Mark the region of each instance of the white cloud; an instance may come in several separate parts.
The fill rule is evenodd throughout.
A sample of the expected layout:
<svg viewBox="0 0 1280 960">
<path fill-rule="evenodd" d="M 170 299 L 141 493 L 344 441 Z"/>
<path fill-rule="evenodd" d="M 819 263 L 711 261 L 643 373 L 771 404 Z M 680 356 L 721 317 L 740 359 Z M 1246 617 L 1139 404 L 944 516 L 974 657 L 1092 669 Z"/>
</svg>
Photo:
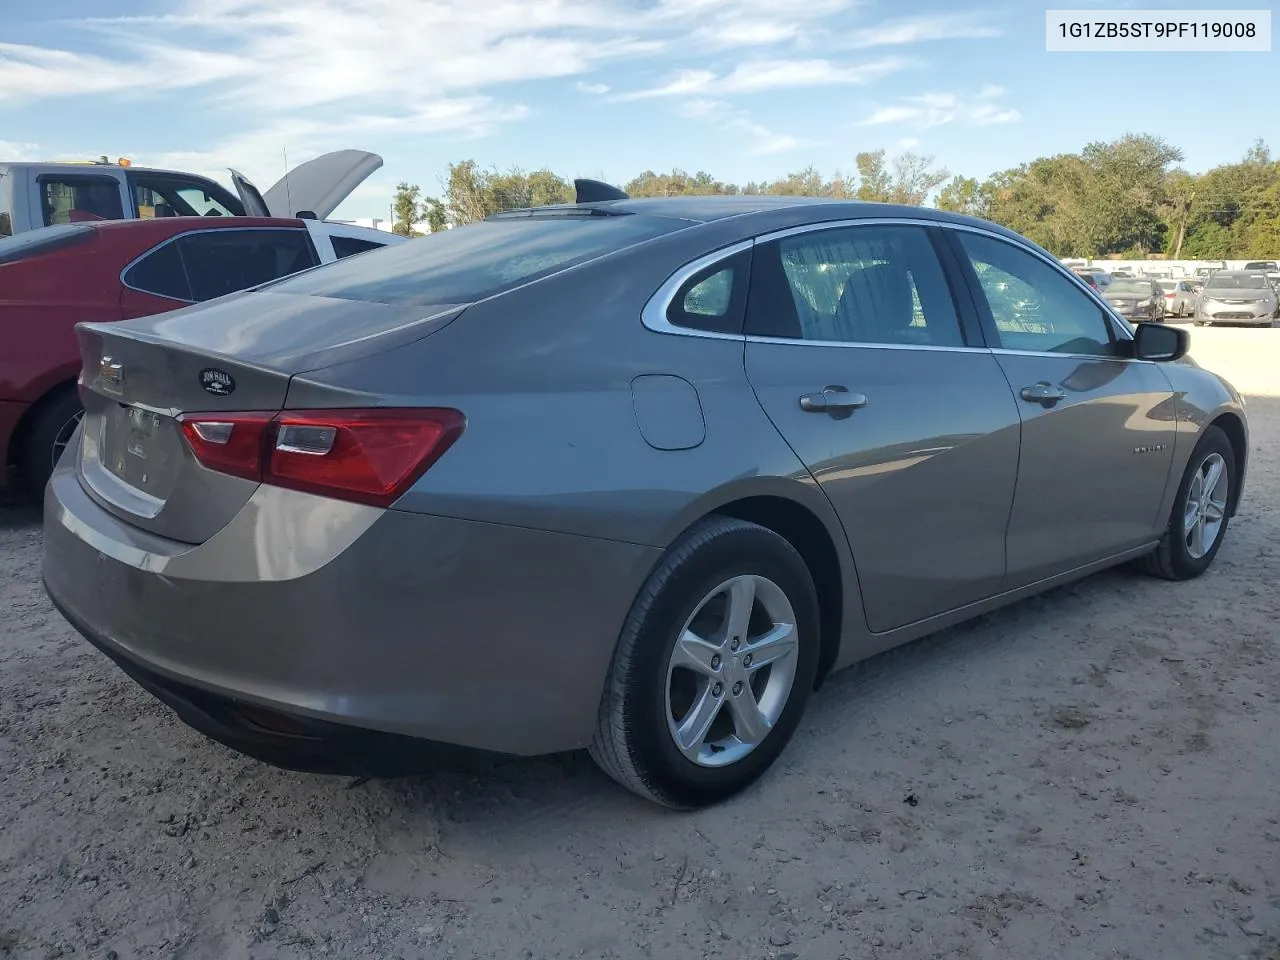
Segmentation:
<svg viewBox="0 0 1280 960">
<path fill-rule="evenodd" d="M 699 93 L 733 94 L 738 93 L 755 93 L 776 89 L 867 84 L 912 65 L 909 60 L 889 58 L 858 64 L 843 64 L 824 59 L 790 60 L 783 59 L 750 61 L 738 64 L 731 72 L 721 75 L 707 69 L 684 69 L 676 71 L 668 81 L 657 86 L 619 95 L 618 100 L 636 100 Z"/>
<path fill-rule="evenodd" d="M 14 162 L 26 161 L 38 159 L 39 144 L 34 143 L 0 140 L 0 160 Z"/>
<path fill-rule="evenodd" d="M 602 95 L 608 93 L 612 87 L 603 83 L 590 83 L 583 81 L 578 81 L 576 87 L 580 92 L 593 95 Z"/>
<path fill-rule="evenodd" d="M 843 37 L 841 45 L 848 49 L 861 49 L 884 46 L 907 45 L 940 40 L 988 38 L 1002 36 L 1002 30 L 983 21 L 972 13 L 960 13 L 913 17 L 884 22 L 853 30 Z"/>
<path fill-rule="evenodd" d="M 957 122 L 972 126 L 988 126 L 1014 123 L 1021 120 L 1021 114 L 1016 109 L 1003 106 L 998 102 L 1005 94 L 1004 88 L 987 84 L 969 100 L 956 93 L 928 93 L 905 97 L 897 104 L 878 107 L 861 123 L 872 126 L 909 125 L 921 130 Z"/>
<path fill-rule="evenodd" d="M 922 142 L 920 138 L 910 137 L 899 139 L 896 145 L 899 150 L 913 150 L 921 146 Z"/>
<path fill-rule="evenodd" d="M 681 103 L 677 112 L 687 119 L 697 121 L 724 131 L 745 137 L 744 151 L 750 155 L 765 155 L 786 152 L 801 145 L 802 141 L 793 135 L 777 132 L 756 121 L 748 111 L 736 108 L 726 101 L 710 98 L 697 98 Z"/>
</svg>

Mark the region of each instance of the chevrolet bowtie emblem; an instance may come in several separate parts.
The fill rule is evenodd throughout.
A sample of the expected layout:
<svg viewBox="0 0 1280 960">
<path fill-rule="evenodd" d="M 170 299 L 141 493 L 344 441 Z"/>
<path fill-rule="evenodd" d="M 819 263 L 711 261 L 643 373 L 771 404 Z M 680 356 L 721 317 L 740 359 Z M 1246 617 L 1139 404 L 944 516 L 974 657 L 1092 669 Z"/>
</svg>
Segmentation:
<svg viewBox="0 0 1280 960">
<path fill-rule="evenodd" d="M 103 356 L 100 361 L 99 372 L 99 379 L 103 389 L 110 393 L 119 394 L 123 392 L 124 372 L 122 365 L 109 356 Z"/>
</svg>

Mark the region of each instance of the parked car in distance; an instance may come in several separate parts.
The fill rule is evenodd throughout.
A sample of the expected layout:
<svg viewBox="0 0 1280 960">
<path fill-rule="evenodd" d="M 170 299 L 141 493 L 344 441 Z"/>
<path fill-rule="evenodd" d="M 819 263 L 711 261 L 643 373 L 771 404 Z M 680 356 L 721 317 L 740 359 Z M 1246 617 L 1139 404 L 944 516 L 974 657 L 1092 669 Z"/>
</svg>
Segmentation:
<svg viewBox="0 0 1280 960">
<path fill-rule="evenodd" d="M 1104 271 L 1097 268 L 1086 267 L 1084 268 L 1073 268 L 1073 272 L 1092 287 L 1099 290 L 1104 289 L 1110 284 L 1112 278 Z"/>
<path fill-rule="evenodd" d="M 83 634 L 198 730 L 278 765 L 334 771 L 378 765 L 377 744 L 437 741 L 522 755 L 583 748 L 619 783 L 659 803 L 690 808 L 726 798 L 762 775 L 796 730 L 810 693 L 832 670 L 1007 603 L 1131 559 L 1170 581 L 1197 577 L 1211 565 L 1239 501 L 1250 446 L 1243 402 L 1222 378 L 1186 362 L 1187 330 L 1121 321 L 1092 290 L 1032 242 L 996 225 L 927 208 L 788 197 L 677 197 L 636 200 L 579 184 L 579 203 L 512 212 L 159 317 L 79 327 L 87 415 L 46 489 L 43 578 L 53 602 Z"/>
<path fill-rule="evenodd" d="M 1277 292 L 1264 273 L 1253 271 L 1217 271 L 1206 283 L 1196 304 L 1194 323 L 1198 326 L 1226 323 L 1269 326 L 1277 315 L 1278 307 Z"/>
<path fill-rule="evenodd" d="M 1191 281 L 1183 279 L 1167 279 L 1157 281 L 1164 298 L 1164 307 L 1166 315 L 1177 317 L 1188 316 L 1193 313 L 1196 296 L 1196 291 Z"/>
<path fill-rule="evenodd" d="M 1157 281 L 1145 278 L 1116 278 L 1105 290 L 1104 297 L 1117 313 L 1131 322 L 1163 322 L 1166 316 L 1164 292 Z"/>
<path fill-rule="evenodd" d="M 41 228 L 0 240 L 0 353 L 0 468 L 0 486 L 12 470 L 22 476 L 30 492 L 38 495 L 80 417 L 81 405 L 74 386 L 81 362 L 73 327 L 82 320 L 114 321 L 158 313 L 214 298 L 320 264 L 401 241 L 401 237 L 378 230 L 314 220 L 190 217 L 77 223 Z"/>
<path fill-rule="evenodd" d="M 1244 264 L 1241 270 L 1246 271 L 1277 272 L 1278 268 L 1276 261 L 1253 261 Z"/>
<path fill-rule="evenodd" d="M 234 216 L 327 218 L 366 178 L 384 164 L 380 155 L 358 150 L 343 150 L 325 154 L 297 166 L 264 194 L 235 169 L 230 171 L 235 193 L 209 178 L 177 171 L 134 167 L 129 161 L 80 163 L 0 162 L 0 237 L 63 223 L 177 216 Z"/>
</svg>

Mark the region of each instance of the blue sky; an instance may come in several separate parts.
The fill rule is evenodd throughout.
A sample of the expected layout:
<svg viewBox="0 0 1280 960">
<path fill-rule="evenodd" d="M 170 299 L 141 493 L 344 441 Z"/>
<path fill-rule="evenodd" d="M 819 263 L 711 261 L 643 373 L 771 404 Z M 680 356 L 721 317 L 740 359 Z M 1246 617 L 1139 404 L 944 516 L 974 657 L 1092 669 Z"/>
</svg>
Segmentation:
<svg viewBox="0 0 1280 960">
<path fill-rule="evenodd" d="M 380 153 L 387 162 L 335 216 L 385 216 L 395 182 L 408 179 L 434 194 L 449 161 L 472 158 L 487 166 L 550 167 L 563 174 L 624 181 L 642 170 L 703 169 L 724 180 L 767 179 L 812 164 L 827 172 L 853 169 L 852 156 L 861 149 L 915 150 L 954 172 L 974 176 L 1132 131 L 1162 134 L 1182 149 L 1193 172 L 1239 158 L 1256 137 L 1273 138 L 1278 54 L 1046 54 L 1043 3 L 1001 0 L 973 5 L 960 0 L 263 0 L 50 0 L 20 5 L 10 0 L 0 27 L 0 159 L 76 159 L 104 154 L 226 178 L 225 167 L 235 165 L 265 190 L 291 164 L 333 148 L 356 147 Z M 1133 2 L 1069 0 L 1053 7 L 1137 8 Z M 1159 8 L 1231 8 L 1250 4 L 1162 1 Z"/>
</svg>

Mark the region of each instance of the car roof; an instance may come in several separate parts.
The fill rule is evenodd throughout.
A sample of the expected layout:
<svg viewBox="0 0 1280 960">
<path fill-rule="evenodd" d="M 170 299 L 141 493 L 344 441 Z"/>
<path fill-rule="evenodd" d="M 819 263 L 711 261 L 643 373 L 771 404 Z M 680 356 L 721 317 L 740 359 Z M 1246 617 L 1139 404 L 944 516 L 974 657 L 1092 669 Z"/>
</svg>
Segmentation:
<svg viewBox="0 0 1280 960">
<path fill-rule="evenodd" d="M 1040 249 L 1047 256 L 1053 256 L 1032 241 L 990 221 L 928 207 L 840 198 L 770 195 L 707 195 L 651 198 L 633 198 L 508 210 L 488 218 L 500 219 L 542 215 L 599 213 L 648 215 L 704 223 L 733 218 L 746 220 L 763 232 L 784 227 L 830 221 L 876 218 L 926 220 L 946 224 L 973 226 Z M 812 213 L 807 217 L 799 215 L 806 210 Z"/>
</svg>

